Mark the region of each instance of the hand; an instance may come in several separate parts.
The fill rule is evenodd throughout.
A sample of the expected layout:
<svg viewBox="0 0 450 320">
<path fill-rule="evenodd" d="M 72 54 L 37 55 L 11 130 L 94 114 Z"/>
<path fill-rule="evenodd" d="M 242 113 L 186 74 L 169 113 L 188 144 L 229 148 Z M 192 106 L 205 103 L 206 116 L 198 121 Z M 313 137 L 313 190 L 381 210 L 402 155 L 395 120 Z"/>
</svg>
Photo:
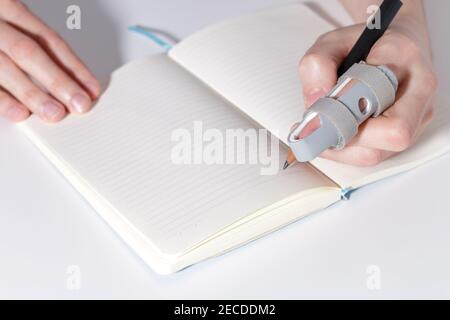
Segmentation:
<svg viewBox="0 0 450 320">
<path fill-rule="evenodd" d="M 101 90 L 98 82 L 62 39 L 58 35 L 35 16 L 20 1 L 10 0 L 0 0 L 0 115 L 14 122 L 25 120 L 32 112 L 44 120 L 50 122 L 57 122 L 64 118 L 67 112 L 71 112 L 80 114 L 89 111 L 92 105 L 92 101 L 97 98 Z"/>
<path fill-rule="evenodd" d="M 431 55 L 426 28 L 418 30 L 417 26 L 399 23 L 392 26 L 380 40 L 376 43 L 367 59 L 367 63 L 373 65 L 387 65 L 395 73 L 399 80 L 399 88 L 395 104 L 384 112 L 380 117 L 369 119 L 359 127 L 358 135 L 342 151 L 327 150 L 320 157 L 356 166 L 373 166 L 394 155 L 411 147 L 432 119 L 433 111 L 433 97 L 437 88 L 437 80 L 432 67 Z M 337 82 L 337 69 L 366 26 L 361 24 L 335 30 L 320 37 L 303 58 L 300 64 L 300 75 L 302 81 L 306 107 L 309 107 L 321 97 L 328 93 Z"/>
</svg>

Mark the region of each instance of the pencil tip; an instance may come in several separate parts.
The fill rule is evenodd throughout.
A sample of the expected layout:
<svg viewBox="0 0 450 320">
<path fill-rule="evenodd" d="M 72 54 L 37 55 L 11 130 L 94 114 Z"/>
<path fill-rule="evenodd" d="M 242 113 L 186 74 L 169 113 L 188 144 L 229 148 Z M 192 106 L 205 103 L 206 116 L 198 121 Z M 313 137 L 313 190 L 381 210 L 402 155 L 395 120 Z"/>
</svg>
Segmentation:
<svg viewBox="0 0 450 320">
<path fill-rule="evenodd" d="M 290 165 L 288 161 L 287 161 L 284 163 L 283 170 L 286 170 Z"/>
</svg>

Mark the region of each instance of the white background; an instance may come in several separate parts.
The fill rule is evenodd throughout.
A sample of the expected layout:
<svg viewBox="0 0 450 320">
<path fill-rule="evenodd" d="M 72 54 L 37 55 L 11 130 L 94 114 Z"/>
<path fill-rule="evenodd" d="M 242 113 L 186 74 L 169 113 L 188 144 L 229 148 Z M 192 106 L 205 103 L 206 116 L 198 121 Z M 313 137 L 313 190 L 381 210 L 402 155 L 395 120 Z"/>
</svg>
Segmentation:
<svg viewBox="0 0 450 320">
<path fill-rule="evenodd" d="M 229 254 L 200 264 L 172 276 L 159 276 L 153 273 L 116 235 L 84 200 L 20 133 L 13 125 L 0 121 L 0 298 L 234 298 L 450 298 L 450 154 L 415 170 L 366 187 L 353 194 L 351 201 L 342 202 Z M 182 38 L 209 24 L 225 18 L 289 2 L 281 0 L 158 0 L 149 1 L 139 0 L 57 0 L 30 1 L 29 6 L 67 38 L 78 53 L 104 82 L 113 70 L 129 60 L 159 51 L 149 41 L 126 30 L 128 25 L 138 23 L 167 30 Z M 437 69 L 443 91 L 450 91 L 450 66 L 447 62 L 450 51 L 450 41 L 446 15 L 450 10 L 450 1 L 425 0 L 430 23 Z M 79 4 L 82 10 L 82 31 L 70 31 L 65 28 L 65 10 L 69 4 Z M 67 268 L 71 265 L 79 266 L 81 271 L 81 290 L 68 290 L 67 285 Z M 366 270 L 374 264 L 381 270 L 381 290 L 369 290 L 366 284 L 369 276 Z M 342 10 L 334 1 L 321 1 L 325 10 L 344 17 Z"/>
</svg>

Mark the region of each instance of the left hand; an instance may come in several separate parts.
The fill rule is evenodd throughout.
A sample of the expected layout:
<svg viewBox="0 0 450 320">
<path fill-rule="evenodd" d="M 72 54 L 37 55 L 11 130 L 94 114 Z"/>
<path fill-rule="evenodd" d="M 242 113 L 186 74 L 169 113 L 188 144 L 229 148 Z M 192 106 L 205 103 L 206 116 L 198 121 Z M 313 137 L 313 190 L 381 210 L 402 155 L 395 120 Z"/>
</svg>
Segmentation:
<svg viewBox="0 0 450 320">
<path fill-rule="evenodd" d="M 38 116 L 43 120 L 49 122 L 57 122 L 63 119 L 68 112 L 81 114 L 87 112 L 92 108 L 93 102 L 99 95 L 101 90 L 100 85 L 94 76 L 74 53 L 62 38 L 29 10 L 23 3 L 17 0 L 0 0 L 0 115 L 11 121 L 16 122 L 24 120 L 32 113 Z"/>
</svg>

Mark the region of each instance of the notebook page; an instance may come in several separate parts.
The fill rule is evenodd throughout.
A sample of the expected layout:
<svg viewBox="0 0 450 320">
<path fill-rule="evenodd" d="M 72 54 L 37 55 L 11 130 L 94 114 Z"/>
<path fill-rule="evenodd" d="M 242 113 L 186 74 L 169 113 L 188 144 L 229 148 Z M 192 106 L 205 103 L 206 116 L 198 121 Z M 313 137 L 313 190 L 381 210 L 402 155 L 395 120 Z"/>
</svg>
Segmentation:
<svg viewBox="0 0 450 320">
<path fill-rule="evenodd" d="M 304 110 L 301 92 L 301 85 L 298 75 L 298 62 L 319 35 L 333 28 L 304 5 L 297 4 L 234 19 L 208 28 L 195 34 L 179 44 L 170 53 L 170 57 L 176 61 L 230 101 L 249 116 L 286 143 L 290 127 L 301 118 Z M 449 130 L 447 125 L 450 121 L 446 115 L 443 124 L 437 115 L 436 120 L 415 147 L 373 168 L 361 168 L 343 165 L 323 159 L 316 159 L 312 164 L 343 187 L 357 187 L 381 178 L 409 169 L 448 151 L 449 147 L 448 136 Z M 444 107 L 449 104 L 442 101 L 439 103 Z M 439 111 L 445 114 L 445 110 Z"/>
<path fill-rule="evenodd" d="M 286 142 L 290 127 L 302 117 L 304 109 L 301 86 L 298 74 L 298 65 L 301 58 L 309 47 L 313 44 L 319 35 L 334 28 L 304 5 L 296 4 L 237 18 L 207 28 L 186 39 L 170 51 L 169 56 L 231 102 L 250 117 L 269 130 L 282 141 Z"/>
<path fill-rule="evenodd" d="M 356 167 L 338 163 L 328 160 L 319 158 L 312 161 L 313 165 L 335 181 L 344 188 L 357 188 L 367 184 L 401 172 L 412 169 L 428 161 L 438 157 L 450 151 L 450 99 L 440 96 L 436 100 L 435 114 L 432 122 L 416 143 L 409 149 L 391 158 L 384 161 L 378 165 L 373 167 Z"/>
<path fill-rule="evenodd" d="M 195 121 L 203 121 L 204 131 L 210 128 L 221 130 L 238 128 L 249 129 L 253 126 L 218 96 L 208 90 L 197 80 L 165 56 L 160 55 L 129 64 L 114 73 L 109 88 L 91 113 L 83 117 L 70 116 L 60 124 L 50 125 L 33 118 L 24 124 L 26 132 L 40 141 L 68 167 L 88 183 L 91 190 L 123 215 L 125 223 L 130 223 L 163 253 L 170 254 L 180 253 L 236 221 L 255 211 L 303 190 L 335 186 L 326 178 L 307 166 L 274 175 L 261 175 L 260 166 L 248 164 L 244 165 L 177 165 L 172 162 L 171 154 L 176 143 L 170 140 L 175 129 L 184 128 L 191 132 Z M 278 166 L 283 161 L 285 154 L 281 149 Z"/>
</svg>

